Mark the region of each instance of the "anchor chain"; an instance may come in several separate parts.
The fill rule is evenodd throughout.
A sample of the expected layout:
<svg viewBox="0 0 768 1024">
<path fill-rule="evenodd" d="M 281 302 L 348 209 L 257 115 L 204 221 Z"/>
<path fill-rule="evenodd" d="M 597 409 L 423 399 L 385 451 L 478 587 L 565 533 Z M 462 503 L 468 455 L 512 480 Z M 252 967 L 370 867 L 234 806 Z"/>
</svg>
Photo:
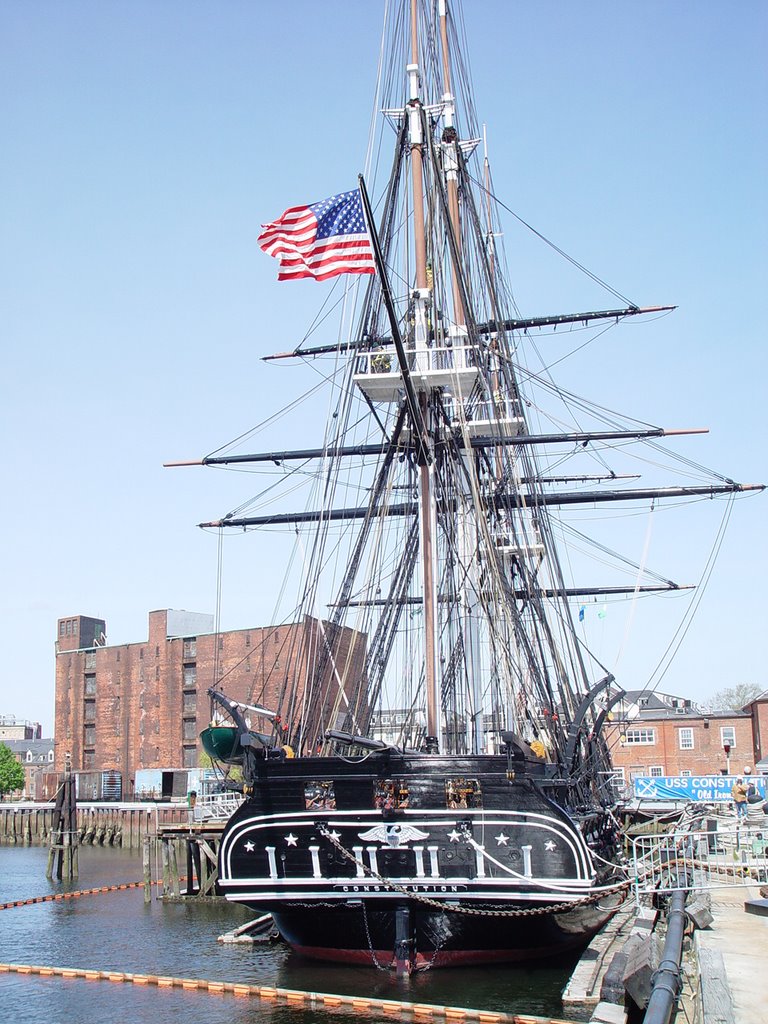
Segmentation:
<svg viewBox="0 0 768 1024">
<path fill-rule="evenodd" d="M 400 893 L 415 901 L 445 912 L 463 913 L 469 915 L 496 917 L 521 917 L 560 912 L 599 901 L 605 897 L 629 888 L 631 881 L 625 880 L 612 887 L 602 889 L 600 893 L 588 895 L 574 900 L 539 907 L 514 910 L 496 910 L 464 907 L 442 902 L 414 892 L 384 877 L 361 861 L 341 844 L 321 822 L 317 826 L 320 834 L 332 844 L 349 862 L 354 864 L 367 874 L 376 879 L 387 889 Z"/>
<path fill-rule="evenodd" d="M 382 965 L 378 959 L 374 948 L 372 938 L 370 932 L 366 908 L 364 902 L 361 902 L 361 907 L 364 925 L 370 953 L 373 964 L 377 970 L 388 972 L 395 957 L 393 957 L 389 967 Z"/>
</svg>

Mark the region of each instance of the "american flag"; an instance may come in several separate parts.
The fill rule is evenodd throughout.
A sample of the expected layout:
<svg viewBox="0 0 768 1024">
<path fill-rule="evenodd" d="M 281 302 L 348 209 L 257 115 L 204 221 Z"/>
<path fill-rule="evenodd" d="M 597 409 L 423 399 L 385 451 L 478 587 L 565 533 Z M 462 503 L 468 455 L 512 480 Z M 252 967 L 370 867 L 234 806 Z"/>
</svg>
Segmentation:
<svg viewBox="0 0 768 1024">
<path fill-rule="evenodd" d="M 278 280 L 287 280 L 307 277 L 322 280 L 345 273 L 375 273 L 372 249 L 364 218 L 360 193 L 355 189 L 309 205 L 288 208 L 275 222 L 263 226 L 258 242 L 262 250 L 280 261 Z"/>
</svg>

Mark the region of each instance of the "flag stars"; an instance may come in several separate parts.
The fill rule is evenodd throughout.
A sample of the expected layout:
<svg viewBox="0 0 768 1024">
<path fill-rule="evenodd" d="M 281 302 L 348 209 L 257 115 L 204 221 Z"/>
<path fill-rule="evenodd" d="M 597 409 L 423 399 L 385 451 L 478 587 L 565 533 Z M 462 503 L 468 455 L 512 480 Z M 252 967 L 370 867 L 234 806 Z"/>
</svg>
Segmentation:
<svg viewBox="0 0 768 1024">
<path fill-rule="evenodd" d="M 254 843 L 250 841 L 249 841 L 244 844 L 245 851 L 250 853 L 254 851 L 255 847 Z"/>
<path fill-rule="evenodd" d="M 553 840 L 548 840 L 544 845 L 545 851 L 551 852 L 556 849 L 556 845 Z"/>
<path fill-rule="evenodd" d="M 284 837 L 286 842 L 288 846 L 293 847 L 297 847 L 298 838 L 293 833 L 289 833 L 288 835 Z"/>
<path fill-rule="evenodd" d="M 495 838 L 498 846 L 502 846 L 506 847 L 509 840 L 509 836 L 508 836 L 502 832 L 502 833 L 496 836 Z"/>
</svg>

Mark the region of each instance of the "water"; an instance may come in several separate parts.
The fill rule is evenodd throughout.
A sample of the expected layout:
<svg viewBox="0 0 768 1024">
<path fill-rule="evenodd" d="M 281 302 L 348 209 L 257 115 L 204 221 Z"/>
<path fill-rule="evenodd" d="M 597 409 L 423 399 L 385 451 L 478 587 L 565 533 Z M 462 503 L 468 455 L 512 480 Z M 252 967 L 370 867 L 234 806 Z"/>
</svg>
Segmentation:
<svg viewBox="0 0 768 1024">
<path fill-rule="evenodd" d="M 254 916 L 245 909 L 230 905 L 144 903 L 142 888 L 0 910 L 0 962 L 70 967 L 186 977 L 287 988 L 563 1017 L 560 995 L 573 967 L 573 958 L 555 965 L 451 969 L 419 973 L 408 979 L 367 968 L 315 963 L 301 958 L 282 945 L 221 944 L 216 938 Z M 0 1002 L 6 1018 L 15 1022 L 50 1021 L 56 1024 L 89 1024 L 103 1020 L 130 1020 L 132 1024 L 157 1024 L 158 1020 L 178 1020 L 190 1024 L 297 1024 L 350 1022 L 350 1011 L 300 1010 L 236 996 L 85 980 L 0 974 Z M 0 847 L 0 903 L 63 891 L 136 881 L 142 878 L 141 856 L 138 852 L 85 847 L 80 850 L 80 878 L 74 883 L 49 882 L 45 876 L 47 849 L 39 847 Z"/>
</svg>

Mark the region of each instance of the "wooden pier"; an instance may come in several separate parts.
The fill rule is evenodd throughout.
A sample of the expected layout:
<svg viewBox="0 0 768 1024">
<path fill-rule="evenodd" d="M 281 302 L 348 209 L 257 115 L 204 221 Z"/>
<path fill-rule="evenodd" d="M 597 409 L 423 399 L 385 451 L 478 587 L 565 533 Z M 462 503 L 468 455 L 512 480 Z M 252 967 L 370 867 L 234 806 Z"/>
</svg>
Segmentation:
<svg viewBox="0 0 768 1024">
<path fill-rule="evenodd" d="M 160 828 L 185 823 L 189 814 L 186 803 L 150 803 L 78 802 L 78 841 L 80 845 L 120 846 L 141 849 L 146 836 L 156 836 Z M 55 806 L 53 802 L 45 803 L 20 802 L 12 804 L 0 804 L 0 845 L 28 845 L 49 844 L 54 826 Z"/>
<path fill-rule="evenodd" d="M 146 903 L 152 900 L 151 878 L 157 878 L 156 897 L 167 901 L 193 898 L 197 900 L 221 900 L 216 887 L 218 876 L 218 850 L 225 822 L 187 822 L 162 825 L 154 835 L 146 835 L 143 840 L 144 896 Z"/>
</svg>

